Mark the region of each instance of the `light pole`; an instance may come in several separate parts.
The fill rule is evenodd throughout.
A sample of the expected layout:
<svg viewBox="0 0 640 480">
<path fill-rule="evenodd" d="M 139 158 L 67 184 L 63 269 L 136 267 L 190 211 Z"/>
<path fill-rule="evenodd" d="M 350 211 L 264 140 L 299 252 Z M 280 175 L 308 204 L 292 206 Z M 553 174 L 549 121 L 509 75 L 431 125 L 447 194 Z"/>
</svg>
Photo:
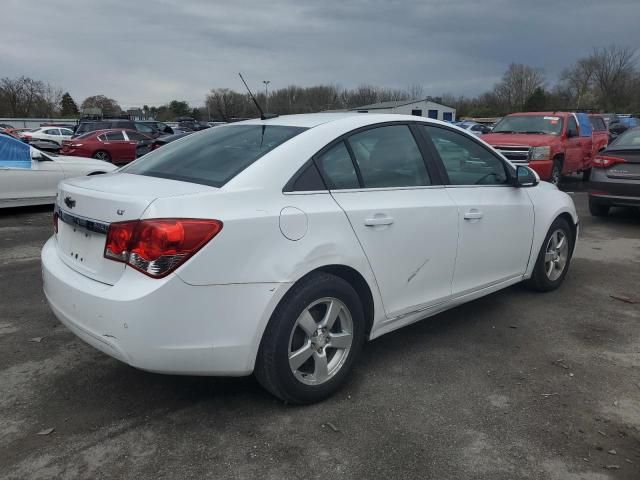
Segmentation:
<svg viewBox="0 0 640 480">
<path fill-rule="evenodd" d="M 268 80 L 263 80 L 263 82 L 265 86 L 265 111 L 267 112 L 269 111 L 268 102 L 268 84 L 271 82 Z"/>
</svg>

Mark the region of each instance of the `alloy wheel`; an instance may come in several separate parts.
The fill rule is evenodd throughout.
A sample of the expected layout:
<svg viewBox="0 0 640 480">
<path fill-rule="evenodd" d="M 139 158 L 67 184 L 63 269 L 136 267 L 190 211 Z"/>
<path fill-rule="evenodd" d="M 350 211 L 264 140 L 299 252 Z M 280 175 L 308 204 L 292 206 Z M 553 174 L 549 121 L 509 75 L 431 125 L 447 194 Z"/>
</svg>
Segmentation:
<svg viewBox="0 0 640 480">
<path fill-rule="evenodd" d="M 569 248 L 567 236 L 563 230 L 557 228 L 551 235 L 548 241 L 545 252 L 545 271 L 547 278 L 551 281 L 556 281 L 562 274 L 567 263 L 569 252 Z"/>
<path fill-rule="evenodd" d="M 353 341 L 353 322 L 351 314 L 345 304 L 336 298 L 326 297 L 314 301 L 302 311 L 295 323 L 290 336 L 288 355 L 290 369 L 296 378 L 301 382 L 308 385 L 319 385 L 328 381 L 340 371 L 349 355 Z"/>
</svg>

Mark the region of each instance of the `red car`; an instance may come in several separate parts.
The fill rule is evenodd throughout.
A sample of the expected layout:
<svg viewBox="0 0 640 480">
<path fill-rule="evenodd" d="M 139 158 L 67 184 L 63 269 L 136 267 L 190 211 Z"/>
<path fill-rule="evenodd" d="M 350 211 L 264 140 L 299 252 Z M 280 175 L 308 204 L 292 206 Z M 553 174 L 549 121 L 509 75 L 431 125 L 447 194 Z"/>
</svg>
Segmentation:
<svg viewBox="0 0 640 480">
<path fill-rule="evenodd" d="M 142 144 L 152 144 L 154 139 L 134 130 L 120 129 L 112 129 L 108 130 L 103 130 L 93 131 L 72 139 L 63 141 L 60 153 L 64 155 L 72 156 L 91 157 L 98 159 L 109 161 L 115 164 L 125 164 L 136 159 L 137 155 L 136 151 L 138 146 Z"/>
<path fill-rule="evenodd" d="M 526 164 L 538 173 L 541 179 L 558 184 L 562 176 L 576 172 L 582 172 L 584 180 L 589 180 L 593 158 L 608 145 L 608 135 L 601 116 L 569 112 L 527 112 L 507 115 L 487 134 L 482 136 L 482 140 L 487 142 L 516 164 Z"/>
</svg>

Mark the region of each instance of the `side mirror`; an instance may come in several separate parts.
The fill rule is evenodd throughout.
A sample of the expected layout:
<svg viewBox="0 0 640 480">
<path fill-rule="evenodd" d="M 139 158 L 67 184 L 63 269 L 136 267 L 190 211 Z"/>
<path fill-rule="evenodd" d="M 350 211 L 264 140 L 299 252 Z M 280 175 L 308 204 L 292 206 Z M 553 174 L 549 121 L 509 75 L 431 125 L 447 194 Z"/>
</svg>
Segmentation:
<svg viewBox="0 0 640 480">
<path fill-rule="evenodd" d="M 567 138 L 573 138 L 578 136 L 577 132 L 572 130 L 568 130 L 567 133 Z"/>
<path fill-rule="evenodd" d="M 519 164 L 516 168 L 515 186 L 519 188 L 530 187 L 537 186 L 540 180 L 539 177 L 535 171 L 528 167 Z"/>
<path fill-rule="evenodd" d="M 39 160 L 37 161 L 43 160 L 43 156 L 42 153 L 38 150 L 32 147 L 31 152 L 31 158 L 34 160 Z"/>
</svg>

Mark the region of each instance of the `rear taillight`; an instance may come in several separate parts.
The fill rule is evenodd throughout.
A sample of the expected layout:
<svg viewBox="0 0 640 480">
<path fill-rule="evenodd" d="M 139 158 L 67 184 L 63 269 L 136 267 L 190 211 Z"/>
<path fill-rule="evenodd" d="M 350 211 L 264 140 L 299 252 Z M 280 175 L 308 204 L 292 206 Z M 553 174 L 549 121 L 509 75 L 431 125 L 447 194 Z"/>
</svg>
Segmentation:
<svg viewBox="0 0 640 480">
<path fill-rule="evenodd" d="M 223 225 L 221 221 L 200 219 L 151 219 L 127 222 L 119 222 L 113 223 L 109 226 L 104 253 L 105 258 L 126 263 L 136 269 L 154 278 L 164 277 L 181 265 L 221 231 Z"/>
<path fill-rule="evenodd" d="M 620 163 L 626 163 L 626 160 L 622 158 L 604 155 L 598 155 L 593 159 L 592 166 L 598 168 L 607 168 Z"/>
<path fill-rule="evenodd" d="M 57 234 L 58 232 L 58 227 L 59 215 L 57 211 L 54 211 L 53 218 L 53 225 L 54 233 Z"/>
</svg>

